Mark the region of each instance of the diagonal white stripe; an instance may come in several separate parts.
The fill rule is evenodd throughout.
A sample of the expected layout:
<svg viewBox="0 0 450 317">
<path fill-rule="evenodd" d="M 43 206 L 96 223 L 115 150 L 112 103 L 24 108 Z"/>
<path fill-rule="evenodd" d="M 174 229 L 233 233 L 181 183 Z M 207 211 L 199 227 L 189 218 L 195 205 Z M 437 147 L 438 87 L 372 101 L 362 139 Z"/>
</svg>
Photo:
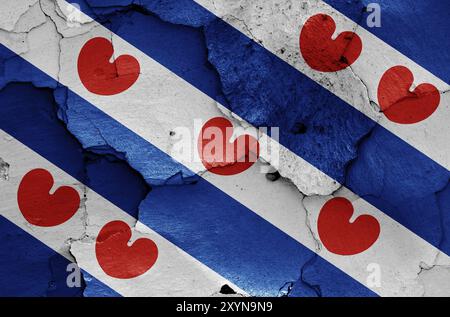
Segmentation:
<svg viewBox="0 0 450 317">
<path fill-rule="evenodd" d="M 234 27 L 254 40 L 262 46 L 340 98 L 413 146 L 447 169 L 450 169 L 450 143 L 447 138 L 450 133 L 450 126 L 447 121 L 450 116 L 450 94 L 445 92 L 450 90 L 450 86 L 407 57 L 402 54 L 321 0 L 314 0 L 306 2 L 298 1 L 288 2 L 281 0 L 222 1 L 212 0 L 194 0 L 199 4 L 223 19 Z M 441 100 L 438 109 L 427 119 L 419 123 L 403 125 L 392 122 L 379 112 L 377 97 L 377 90 L 379 81 L 386 70 L 396 65 L 402 65 L 408 67 L 414 75 L 414 87 L 422 83 L 431 83 L 441 92 Z M 345 31 L 354 31 L 361 39 L 363 43 L 363 49 L 361 55 L 351 67 L 335 73 L 324 73 L 313 70 L 305 62 L 300 52 L 299 45 L 300 32 L 307 19 L 321 12 L 332 17 L 336 23 L 337 28 L 334 36 Z M 377 103 L 372 105 L 369 100 Z"/>
<path fill-rule="evenodd" d="M 143 224 L 139 222 L 131 216 L 30 149 L 0 129 L 0 157 L 10 165 L 8 180 L 0 182 L 0 194 L 2 202 L 0 209 L 0 214 L 31 235 L 70 260 L 74 256 L 79 267 L 87 272 L 123 296 L 210 296 L 219 292 L 222 285 L 227 284 L 240 293 L 245 294 L 242 290 Z M 19 209 L 17 202 L 17 192 L 20 181 L 25 174 L 34 168 L 44 168 L 51 173 L 55 181 L 52 192 L 60 186 L 70 186 L 76 189 L 81 197 L 86 196 L 77 213 L 69 220 L 61 225 L 49 228 L 34 226 L 28 223 Z M 148 271 L 142 275 L 131 279 L 119 279 L 108 276 L 100 267 L 95 256 L 95 241 L 101 228 L 106 224 L 119 219 L 130 225 L 133 233 L 131 240 L 134 241 L 139 238 L 148 238 L 154 241 L 158 247 L 159 254 L 154 266 Z"/>
<path fill-rule="evenodd" d="M 54 25 L 48 23 L 32 31 L 28 36 L 28 49 L 23 55 L 21 46 L 0 34 L 0 42 L 73 91 L 166 153 L 170 154 L 171 142 L 168 134 L 178 127 L 189 127 L 193 130 L 194 119 L 201 119 L 205 122 L 212 117 L 221 115 L 215 101 L 192 86 L 125 41 L 95 22 L 85 26 L 87 33 L 76 37 L 64 38 L 59 42 L 54 37 Z M 318 251 L 316 242 L 312 237 L 306 224 L 312 224 L 311 231 L 316 230 L 314 225 L 318 211 L 323 204 L 324 197 L 305 198 L 306 211 L 302 205 L 302 198 L 300 194 L 294 195 L 296 188 L 285 183 L 269 183 L 259 171 L 259 162 L 242 174 L 226 177 L 205 173 L 203 177 L 217 187 L 318 254 L 325 259 L 365 285 L 368 276 L 367 267 L 370 263 L 378 263 L 382 269 L 383 281 L 381 287 L 372 289 L 382 296 L 417 295 L 422 291 L 416 279 L 422 263 L 434 263 L 436 256 L 443 263 L 449 263 L 450 259 L 434 247 L 375 208 L 344 189 L 345 196 L 355 199 L 355 206 L 359 212 L 375 215 L 381 226 L 381 234 L 377 242 L 367 251 L 355 256 L 341 256 L 335 255 L 322 248 Z M 122 54 L 131 54 L 139 60 L 141 67 L 141 75 L 137 82 L 127 91 L 116 96 L 106 97 L 91 94 L 82 85 L 79 80 L 76 67 L 77 54 L 88 38 L 99 36 L 113 39 L 116 57 Z M 331 184 L 327 189 L 328 193 L 339 187 L 334 181 L 296 155 L 280 145 L 281 152 L 288 163 L 296 167 L 295 171 L 299 172 L 303 171 L 320 184 L 318 188 L 327 188 L 323 184 Z M 54 57 L 48 55 L 49 47 L 57 45 L 61 50 L 61 59 L 55 62 Z M 202 163 L 185 163 L 195 173 L 203 170 Z M 261 143 L 267 143 L 266 136 L 262 136 Z M 55 15 L 54 20 L 64 24 Z M 314 200 L 312 204 L 306 204 L 310 199 Z"/>
</svg>

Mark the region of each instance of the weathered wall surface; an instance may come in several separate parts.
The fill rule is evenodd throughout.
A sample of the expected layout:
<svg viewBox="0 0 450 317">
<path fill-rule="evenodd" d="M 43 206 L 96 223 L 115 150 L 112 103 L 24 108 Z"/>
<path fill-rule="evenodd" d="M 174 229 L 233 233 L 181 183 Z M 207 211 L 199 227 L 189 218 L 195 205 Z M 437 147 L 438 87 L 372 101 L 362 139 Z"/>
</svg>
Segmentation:
<svg viewBox="0 0 450 317">
<path fill-rule="evenodd" d="M 310 153 L 320 146 L 329 146 L 334 154 L 322 161 L 324 169 L 333 170 L 338 181 L 345 185 L 360 182 L 354 176 L 365 170 L 370 181 L 378 186 L 379 192 L 368 192 L 367 195 L 395 195 L 398 187 L 409 188 L 412 208 L 424 208 L 428 214 L 425 220 L 437 230 L 431 239 L 448 243 L 444 223 L 449 221 L 444 206 L 450 205 L 445 200 L 450 189 L 448 179 L 433 179 L 423 173 L 400 184 L 385 182 L 384 171 L 397 170 L 401 182 L 403 167 L 395 166 L 395 157 L 403 155 L 392 149 L 390 157 L 379 157 L 377 148 L 382 146 L 376 126 L 369 122 L 352 122 L 352 130 L 337 130 L 325 124 L 335 115 L 331 112 L 318 112 L 328 102 L 317 97 L 308 107 L 309 111 L 292 111 L 293 107 L 305 102 L 303 97 L 305 84 L 283 80 L 283 69 L 274 69 L 273 61 L 268 59 L 252 46 L 240 47 L 241 43 L 222 31 L 222 20 L 182 11 L 181 1 L 84 0 L 83 8 L 114 29 L 135 30 L 136 36 L 161 42 L 160 50 L 153 53 L 163 56 L 170 49 L 184 51 L 186 69 L 182 70 L 186 77 L 207 74 L 202 83 L 204 89 L 215 93 L 218 100 L 241 114 L 255 126 L 271 126 L 271 122 L 280 121 L 286 122 L 291 126 L 290 143 L 299 145 Z M 30 107 L 34 113 L 37 129 L 41 124 L 47 132 L 42 142 L 50 142 L 55 139 L 66 144 L 66 148 L 60 150 L 73 152 L 73 169 L 87 184 L 107 182 L 127 183 L 126 187 L 118 187 L 118 192 L 105 192 L 105 197 L 114 197 L 114 203 L 125 210 L 133 210 L 136 219 L 152 216 L 151 201 L 162 190 L 178 192 L 180 187 L 188 185 L 195 197 L 197 176 L 182 168 L 174 161 L 172 165 L 155 153 L 142 153 L 140 144 L 130 144 L 130 139 L 114 137 L 116 128 L 113 124 L 99 120 L 96 112 L 77 112 L 77 104 L 84 101 L 38 74 L 18 72 L 15 66 L 18 56 L 0 56 L 0 100 L 2 104 L 13 104 L 14 100 L 6 100 L 11 93 L 34 95 L 36 102 Z M 41 47 L 40 33 L 54 33 L 53 41 L 45 44 L 48 65 L 58 74 L 65 64 L 74 62 L 63 53 L 74 39 L 89 32 L 92 27 L 91 21 L 85 21 L 77 27 L 68 27 L 66 19 L 69 14 L 61 1 L 46 0 L 8 1 L 0 3 L 0 12 L 14 6 L 20 7 L 21 15 L 9 15 L 0 22 L 0 36 L 7 38 L 21 49 L 24 55 Z M 41 278 L 28 288 L 28 295 L 50 295 L 65 288 L 67 262 L 48 250 L 28 255 L 24 260 L 19 245 L 33 240 L 6 222 L 2 223 L 0 257 L 1 274 L 21 276 L 22 272 L 36 271 Z M 265 175 L 256 172 L 248 178 L 266 178 L 275 191 L 285 191 L 286 199 L 295 206 L 300 219 L 306 219 L 297 230 L 309 230 L 308 206 L 339 190 L 341 185 L 313 173 L 304 166 L 288 165 L 290 153 L 281 153 L 281 163 L 278 170 L 273 169 Z M 295 1 L 277 1 L 271 12 L 260 11 L 257 1 L 233 1 L 223 18 L 236 23 L 235 10 L 245 11 L 246 20 L 263 23 L 266 15 L 278 16 L 280 20 L 275 32 L 255 33 L 250 26 L 246 35 L 258 43 L 270 42 L 291 59 L 299 58 L 298 48 L 284 43 L 283 28 L 295 17 L 289 16 L 289 8 Z M 327 295 L 327 283 L 332 283 L 323 272 L 316 271 L 314 257 L 298 268 L 298 280 L 286 281 L 285 285 L 272 285 L 281 295 Z M 407 280 L 404 284 L 417 283 L 418 295 L 450 294 L 450 288 L 438 291 L 432 286 L 435 280 L 450 279 L 450 268 L 443 266 L 435 266 L 432 259 L 427 263 L 418 263 L 416 281 Z M 328 85 L 337 85 L 344 80 L 349 84 L 346 93 L 367 106 L 367 111 L 374 111 L 374 101 L 368 96 L 366 84 L 356 72 L 351 72 Z M 154 32 L 150 35 L 132 23 L 138 20 L 152 28 L 184 33 L 185 47 L 177 47 L 161 38 Z M 107 296 L 114 294 L 86 274 L 84 284 L 80 289 L 67 290 L 67 295 Z M 0 156 L 0 181 L 8 181 L 8 170 L 14 162 L 4 162 Z M 71 244 L 77 241 L 67 241 L 64 252 L 75 261 L 84 255 L 71 253 Z M 262 87 L 273 87 L 264 95 L 254 93 Z M 171 87 L 161 87 L 161 95 L 171 94 Z M 12 274 L 6 262 L 18 263 Z M 91 212 L 88 199 L 84 204 L 86 215 Z M 142 127 L 150 129 L 160 125 L 159 118 L 154 118 L 153 127 Z M 320 242 L 311 232 L 311 238 L 321 250 Z M 190 196 L 183 194 L 178 198 L 189 203 Z M 417 188 L 418 179 L 425 179 L 423 187 Z M 328 139 L 328 144 L 319 144 L 325 134 Z M 316 96 L 312 85 L 307 94 Z M 167 148 L 171 147 L 171 138 L 167 135 Z M 12 288 L 6 291 L 21 293 L 19 289 Z M 154 74 L 154 82 L 158 86 L 158 74 Z M 303 6 L 315 5 L 302 0 Z M 226 237 L 232 245 L 234 237 Z M 256 78 L 254 68 L 260 69 Z"/>
</svg>

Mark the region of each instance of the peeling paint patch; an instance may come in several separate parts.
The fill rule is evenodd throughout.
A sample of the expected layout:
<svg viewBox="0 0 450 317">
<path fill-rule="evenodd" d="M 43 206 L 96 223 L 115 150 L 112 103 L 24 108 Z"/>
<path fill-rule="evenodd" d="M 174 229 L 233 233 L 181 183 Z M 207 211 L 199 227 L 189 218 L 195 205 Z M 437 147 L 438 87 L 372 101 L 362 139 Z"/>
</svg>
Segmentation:
<svg viewBox="0 0 450 317">
<path fill-rule="evenodd" d="M 0 158 L 0 179 L 2 180 L 6 180 L 6 182 L 9 178 L 9 165 L 8 163 L 4 161 Z"/>
<path fill-rule="evenodd" d="M 15 83 L 7 84 L 0 92 L 0 98 L 2 102 L 0 121 L 3 129 L 15 131 L 17 137 L 26 140 L 28 145 L 46 157 L 50 157 L 52 161 L 91 186 L 95 186 L 103 195 L 112 201 L 118 206 L 136 217 L 139 203 L 147 194 L 149 189 L 139 174 L 135 172 L 123 161 L 111 155 L 99 155 L 83 149 L 78 141 L 74 139 L 63 123 L 59 119 L 57 115 L 58 108 L 53 95 L 53 88 L 39 88 L 29 83 Z M 28 289 L 33 292 L 41 292 L 29 296 L 65 296 L 64 292 L 67 274 L 66 267 L 69 261 L 60 259 L 60 255 L 53 252 L 48 255 L 44 255 L 36 256 L 33 260 L 33 254 L 30 254 L 30 260 L 12 261 L 7 263 L 21 262 L 25 266 L 35 266 L 31 273 L 45 277 L 44 272 L 48 271 L 48 277 L 45 282 L 24 273 L 17 283 L 17 294 L 24 295 L 19 293 L 19 288 Z M 92 277 L 87 277 L 84 272 L 85 284 L 77 296 L 81 296 L 85 290 L 90 297 L 116 293 Z M 81 207 L 84 211 L 84 233 L 78 238 L 83 238 L 87 231 L 93 229 L 88 226 L 86 217 L 91 213 L 88 200 L 84 196 Z M 20 246 L 16 246 L 18 254 L 25 252 L 24 245 L 28 248 L 31 242 L 21 242 L 13 237 L 7 230 L 1 230 L 6 239 L 16 240 Z M 72 238 L 62 248 L 70 257 L 70 245 L 77 240 Z M 33 238 L 29 237 L 37 247 L 32 249 L 38 251 L 47 248 Z M 0 268 L 5 270 L 3 274 L 12 274 L 11 267 L 3 263 Z M 19 121 L 12 120 L 4 121 L 12 116 L 20 117 Z M 40 288 L 48 289 L 48 294 L 35 290 Z M 120 181 L 125 181 L 128 186 L 124 187 L 120 186 Z M 12 295 L 16 289 L 4 289 Z M 24 125 L 19 124 L 28 121 L 34 124 Z M 26 287 L 27 283 L 34 283 L 34 287 Z M 27 235 L 19 229 L 14 229 L 23 235 Z M 1 258 L 7 260 L 9 255 L 5 254 Z M 10 251 L 15 248 L 11 246 L 6 249 Z M 44 135 L 36 131 L 45 131 Z M 109 186 L 116 183 L 118 186 Z M 2 163 L 3 169 L 6 163 Z M 66 263 L 63 268 L 62 262 Z"/>
</svg>

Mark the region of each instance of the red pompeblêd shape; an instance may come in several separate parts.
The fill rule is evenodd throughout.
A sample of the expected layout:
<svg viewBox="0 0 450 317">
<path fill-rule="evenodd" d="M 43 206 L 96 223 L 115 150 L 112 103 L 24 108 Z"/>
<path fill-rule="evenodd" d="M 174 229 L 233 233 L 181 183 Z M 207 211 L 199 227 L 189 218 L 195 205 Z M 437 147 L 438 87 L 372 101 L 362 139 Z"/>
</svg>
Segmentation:
<svg viewBox="0 0 450 317">
<path fill-rule="evenodd" d="M 128 243 L 132 235 L 130 227 L 124 221 L 112 221 L 105 225 L 101 230 L 96 240 L 96 256 L 99 264 L 105 273 L 112 277 L 120 279 L 128 279 L 137 277 L 148 271 L 155 263 L 158 257 L 158 250 L 157 246 L 152 240 L 145 238 L 137 239 L 130 247 Z"/>
<path fill-rule="evenodd" d="M 312 69 L 323 72 L 335 72 L 344 69 L 355 62 L 361 54 L 362 48 L 362 42 L 359 36 L 353 32 L 342 32 L 333 41 L 332 36 L 336 29 L 336 25 L 332 17 L 325 14 L 318 14 L 309 18 L 305 23 L 301 31 L 300 38 L 300 50 L 305 61 Z"/>
<path fill-rule="evenodd" d="M 259 142 L 252 136 L 247 134 L 241 135 L 235 139 L 231 144 L 230 140 L 233 132 L 233 126 L 229 119 L 219 117 L 215 117 L 206 122 L 202 128 L 201 132 L 198 139 L 198 151 L 203 164 L 208 171 L 218 175 L 236 175 L 250 168 L 257 160 L 259 156 Z"/>
<path fill-rule="evenodd" d="M 111 63 L 110 60 L 114 52 L 112 42 L 105 38 L 97 37 L 88 41 L 82 48 L 78 57 L 78 71 L 79 77 L 86 89 L 95 94 L 100 95 L 116 95 L 128 89 L 135 83 L 139 76 L 140 70 L 139 62 L 133 56 L 127 55 L 121 55 Z"/>
<path fill-rule="evenodd" d="M 318 220 L 318 230 L 320 239 L 328 251 L 341 255 L 354 255 L 363 252 L 373 245 L 378 239 L 380 232 L 380 227 L 379 223 L 373 216 L 367 215 L 361 215 L 352 223 L 349 222 L 353 214 L 354 210 L 352 203 L 344 198 L 338 197 L 329 200 L 321 209 Z"/>
<path fill-rule="evenodd" d="M 412 124 L 417 123 L 426 119 L 434 113 L 440 104 L 440 93 L 434 85 L 426 83 L 418 85 L 412 92 L 410 89 L 414 81 L 414 75 L 409 69 L 403 66 L 394 66 L 384 73 L 379 83 L 378 90 L 378 100 L 381 110 L 390 121 L 401 124 Z"/>
<path fill-rule="evenodd" d="M 51 227 L 59 225 L 69 220 L 78 211 L 80 204 L 80 198 L 79 194 L 74 188 L 66 186 L 59 187 L 52 195 L 50 192 L 54 184 L 54 180 L 50 172 L 44 169 L 35 169 L 28 172 L 22 179 L 18 187 L 17 198 L 19 209 L 26 220 L 31 224 L 42 227 Z"/>
</svg>

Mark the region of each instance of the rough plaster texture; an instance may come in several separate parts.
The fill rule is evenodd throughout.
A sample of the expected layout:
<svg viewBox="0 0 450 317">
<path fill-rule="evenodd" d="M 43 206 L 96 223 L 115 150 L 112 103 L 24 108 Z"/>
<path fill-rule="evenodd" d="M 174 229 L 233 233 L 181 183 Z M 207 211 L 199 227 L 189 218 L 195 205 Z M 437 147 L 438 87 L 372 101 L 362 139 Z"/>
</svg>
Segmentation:
<svg viewBox="0 0 450 317">
<path fill-rule="evenodd" d="M 284 96 L 275 95 L 270 91 L 264 96 L 252 92 L 270 81 L 271 62 L 263 59 L 258 51 L 248 51 L 236 46 L 234 39 L 221 32 L 222 21 L 196 15 L 194 19 L 192 13 L 179 10 L 178 1 L 142 1 L 110 0 L 106 1 L 86 0 L 83 8 L 98 16 L 99 20 L 118 28 L 128 27 L 132 19 L 148 19 L 172 28 L 179 28 L 191 33 L 198 46 L 203 48 L 202 63 L 211 70 L 211 78 L 219 99 L 225 100 L 233 111 L 237 111 L 256 126 L 269 126 L 272 118 L 286 115 L 293 98 L 301 100 L 303 92 L 295 90 L 299 83 L 291 82 L 273 83 L 275 92 L 278 85 L 289 86 L 293 94 Z M 153 153 L 133 152 L 129 144 L 112 137 L 115 127 L 95 121 L 95 113 L 77 113 L 74 106 L 79 100 L 64 89 L 31 74 L 8 71 L 14 67 L 16 57 L 3 55 L 0 61 L 0 87 L 4 89 L 11 88 L 10 84 L 20 82 L 27 83 L 27 89 L 39 91 L 43 88 L 54 97 L 52 117 L 57 123 L 56 114 L 60 121 L 58 131 L 80 154 L 74 158 L 74 167 L 90 182 L 102 182 L 115 181 L 98 178 L 100 171 L 114 170 L 115 174 L 128 179 L 129 187 L 122 203 L 129 209 L 134 209 L 136 218 L 145 217 L 150 211 L 145 209 L 146 201 L 152 199 L 151 187 L 188 186 L 197 178 L 186 171 L 180 171 L 178 164 L 161 166 Z M 0 33 L 20 48 L 24 55 L 38 47 L 41 32 L 54 33 L 54 41 L 45 44 L 48 63 L 57 75 L 62 64 L 73 62 L 64 58 L 63 49 L 72 40 L 90 31 L 92 27 L 89 20 L 83 21 L 77 28 L 68 27 L 65 19 L 70 13 L 61 1 L 43 0 L 15 1 L 10 0 L 1 2 L 0 11 L 19 6 L 21 15 L 8 15 L 0 24 Z M 351 177 L 355 169 L 371 171 L 368 175 L 373 182 L 381 184 L 379 195 L 391 193 L 397 184 L 384 184 L 383 171 L 395 169 L 384 164 L 391 161 L 391 157 L 380 158 L 374 162 L 366 157 L 376 157 L 378 143 L 372 141 L 377 132 L 374 126 L 351 122 L 353 134 L 346 131 L 327 131 L 330 139 L 340 139 L 346 147 L 331 142 L 326 146 L 335 146 L 335 156 L 329 158 L 322 164 L 329 164 L 342 182 L 359 182 Z M 268 174 L 268 179 L 274 179 L 274 191 L 285 187 L 287 195 L 292 195 L 292 201 L 298 201 L 298 211 L 307 214 L 308 208 L 303 205 L 305 199 L 311 204 L 322 199 L 321 195 L 328 195 L 336 192 L 340 186 L 299 166 L 289 166 L 289 153 L 281 153 L 280 178 Z M 424 205 L 410 208 L 421 208 L 432 203 L 435 207 L 429 207 L 435 216 L 431 223 L 437 226 L 436 239 L 448 244 L 442 223 L 450 222 L 443 208 L 450 204 L 443 201 L 450 187 L 447 179 L 431 186 L 426 185 L 422 188 L 411 188 L 411 196 L 424 198 Z M 329 282 L 326 278 L 317 278 L 325 272 L 316 272 L 313 258 L 298 269 L 298 280 L 286 281 L 286 285 L 279 285 L 280 295 L 295 295 L 299 284 L 306 285 L 310 288 L 310 295 L 323 295 Z M 308 122 L 307 128 L 310 133 L 322 134 L 325 128 L 321 123 L 329 119 L 318 113 L 297 113 L 295 118 L 285 117 L 292 127 L 292 142 L 312 150 L 318 146 L 313 137 L 305 144 L 300 137 L 303 132 L 302 122 Z M 421 295 L 450 294 L 450 290 L 435 290 L 433 284 L 436 279 L 450 279 L 449 267 L 430 264 L 418 268 L 417 283 L 421 285 Z M 360 80 L 357 73 L 346 73 L 345 81 L 352 82 L 351 97 L 366 105 L 367 109 L 374 109 L 373 101 L 369 100 L 365 83 Z M 247 35 L 257 42 L 283 42 L 282 31 L 271 25 L 278 32 L 255 34 L 249 29 Z M 83 291 L 85 295 L 112 295 L 85 274 L 85 285 Z M 279 14 L 281 20 L 286 12 L 285 7 L 275 7 L 273 13 L 250 10 L 246 19 L 259 19 L 261 14 Z M 8 181 L 8 163 L 0 159 L 0 181 Z M 52 274 L 51 268 L 47 279 L 53 283 L 61 283 L 59 279 L 65 279 L 64 274 Z M 250 70 L 253 66 L 267 69 L 266 75 L 256 78 Z M 299 229 L 309 230 L 320 251 L 321 245 L 306 221 Z M 233 10 L 240 10 L 240 1 L 234 1 L 235 5 L 224 20 L 233 20 Z M 286 108 L 275 110 L 273 98 L 281 98 Z M 32 259 L 51 267 L 53 259 L 44 257 Z M 42 295 L 49 291 L 42 280 L 42 290 L 37 290 L 35 295 Z M 245 67 L 238 67 L 242 61 L 255 61 Z M 257 9 L 257 5 L 242 1 L 248 7 Z M 240 60 L 229 52 L 241 52 Z M 248 104 L 259 104 L 259 108 L 253 109 Z M 324 100 L 314 100 L 318 104 L 325 104 Z M 66 252 L 72 250 L 70 240 Z M 280 50 L 295 51 L 283 46 Z M 89 214 L 89 203 L 84 207 Z M 238 78 L 248 78 L 245 83 Z M 119 193 L 108 193 L 119 197 Z M 298 189 L 293 191 L 292 183 Z M 159 119 L 155 117 L 155 127 Z M 255 174 L 248 178 L 260 176 Z"/>
</svg>

